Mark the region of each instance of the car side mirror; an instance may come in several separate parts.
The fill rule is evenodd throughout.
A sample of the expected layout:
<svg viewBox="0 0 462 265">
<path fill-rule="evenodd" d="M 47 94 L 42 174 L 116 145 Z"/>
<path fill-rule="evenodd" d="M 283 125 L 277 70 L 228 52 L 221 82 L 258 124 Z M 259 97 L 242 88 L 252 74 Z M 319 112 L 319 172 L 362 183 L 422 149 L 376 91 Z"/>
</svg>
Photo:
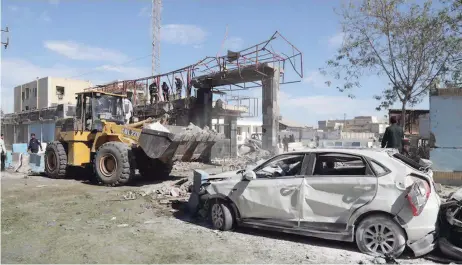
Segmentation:
<svg viewBox="0 0 462 265">
<path fill-rule="evenodd" d="M 246 171 L 243 176 L 243 180 L 247 180 L 250 181 L 256 179 L 256 175 L 254 171 Z"/>
</svg>

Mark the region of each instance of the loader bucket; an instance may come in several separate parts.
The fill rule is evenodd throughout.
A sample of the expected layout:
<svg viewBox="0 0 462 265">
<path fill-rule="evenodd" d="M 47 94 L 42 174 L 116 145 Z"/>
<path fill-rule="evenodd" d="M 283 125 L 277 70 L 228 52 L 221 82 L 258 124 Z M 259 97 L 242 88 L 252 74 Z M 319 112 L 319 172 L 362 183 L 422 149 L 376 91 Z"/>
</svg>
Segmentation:
<svg viewBox="0 0 462 265">
<path fill-rule="evenodd" d="M 139 144 L 142 149 L 146 154 L 149 157 L 153 159 L 159 159 L 163 161 L 167 161 L 172 158 L 180 142 L 174 142 L 175 135 L 171 133 L 144 128 L 143 128 L 139 138 Z"/>
<path fill-rule="evenodd" d="M 209 131 L 195 128 L 194 130 L 188 130 L 184 127 L 167 125 L 165 126 L 170 132 L 166 132 L 143 128 L 139 140 L 139 145 L 146 154 L 148 156 L 153 159 L 159 159 L 163 161 L 184 161 L 186 162 L 199 160 L 204 153 L 205 152 L 209 152 L 211 148 L 215 143 L 217 138 L 217 134 Z"/>
</svg>

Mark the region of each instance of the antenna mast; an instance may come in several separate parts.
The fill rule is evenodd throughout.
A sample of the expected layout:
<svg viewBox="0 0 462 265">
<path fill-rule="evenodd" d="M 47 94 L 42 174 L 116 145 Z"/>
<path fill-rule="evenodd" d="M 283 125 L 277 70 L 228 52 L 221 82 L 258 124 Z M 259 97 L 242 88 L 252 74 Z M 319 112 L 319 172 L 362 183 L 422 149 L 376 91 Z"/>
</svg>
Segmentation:
<svg viewBox="0 0 462 265">
<path fill-rule="evenodd" d="M 162 0 L 152 0 L 152 75 L 160 74 L 160 36 L 161 20 L 161 16 Z"/>
</svg>

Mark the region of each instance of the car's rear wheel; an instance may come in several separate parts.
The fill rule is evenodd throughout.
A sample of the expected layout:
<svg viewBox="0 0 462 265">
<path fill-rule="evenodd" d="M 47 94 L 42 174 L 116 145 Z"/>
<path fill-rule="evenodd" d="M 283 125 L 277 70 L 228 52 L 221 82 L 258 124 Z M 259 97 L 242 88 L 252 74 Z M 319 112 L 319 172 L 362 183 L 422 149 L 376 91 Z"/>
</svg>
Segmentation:
<svg viewBox="0 0 462 265">
<path fill-rule="evenodd" d="M 357 245 L 360 251 L 366 254 L 377 256 L 388 256 L 397 257 L 401 255 L 405 248 L 405 232 L 394 220 L 387 216 L 381 215 L 372 215 L 361 221 L 356 230 L 355 236 Z"/>
<path fill-rule="evenodd" d="M 228 204 L 227 204 L 220 200 L 216 200 L 216 201 L 212 203 L 210 210 L 210 217 L 214 228 L 222 231 L 226 231 L 232 229 L 234 221 L 234 219 Z"/>
</svg>

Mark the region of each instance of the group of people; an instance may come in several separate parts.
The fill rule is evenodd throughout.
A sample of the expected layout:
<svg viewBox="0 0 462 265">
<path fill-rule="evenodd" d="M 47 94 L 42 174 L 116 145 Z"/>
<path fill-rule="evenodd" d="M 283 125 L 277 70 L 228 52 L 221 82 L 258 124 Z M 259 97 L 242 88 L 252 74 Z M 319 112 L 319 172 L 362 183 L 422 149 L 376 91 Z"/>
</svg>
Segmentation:
<svg viewBox="0 0 462 265">
<path fill-rule="evenodd" d="M 152 104 L 159 101 L 159 92 L 158 88 L 157 83 L 155 80 L 149 87 L 150 99 L 150 104 Z M 179 76 L 178 75 L 175 79 L 176 95 L 176 99 L 180 99 L 182 94 L 183 82 Z M 170 99 L 170 88 L 166 82 L 163 82 L 161 86 L 162 94 L 165 101 L 169 101 Z"/>
<path fill-rule="evenodd" d="M 283 151 L 285 152 L 288 152 L 288 144 L 294 142 L 295 142 L 295 137 L 293 134 L 288 136 L 287 135 L 283 135 L 285 136 L 282 138 Z M 282 136 L 278 135 L 278 139 L 279 147 L 281 146 L 281 137 Z"/>
<path fill-rule="evenodd" d="M 31 153 L 38 153 L 39 149 L 41 150 L 39 151 L 43 151 L 42 146 L 40 140 L 37 139 L 35 133 L 31 133 L 31 138 L 29 142 L 27 151 Z M 1 171 L 4 171 L 5 169 L 6 153 L 7 153 L 6 148 L 4 141 L 4 136 L 5 135 L 1 134 L 0 144 L 1 156 Z"/>
</svg>

